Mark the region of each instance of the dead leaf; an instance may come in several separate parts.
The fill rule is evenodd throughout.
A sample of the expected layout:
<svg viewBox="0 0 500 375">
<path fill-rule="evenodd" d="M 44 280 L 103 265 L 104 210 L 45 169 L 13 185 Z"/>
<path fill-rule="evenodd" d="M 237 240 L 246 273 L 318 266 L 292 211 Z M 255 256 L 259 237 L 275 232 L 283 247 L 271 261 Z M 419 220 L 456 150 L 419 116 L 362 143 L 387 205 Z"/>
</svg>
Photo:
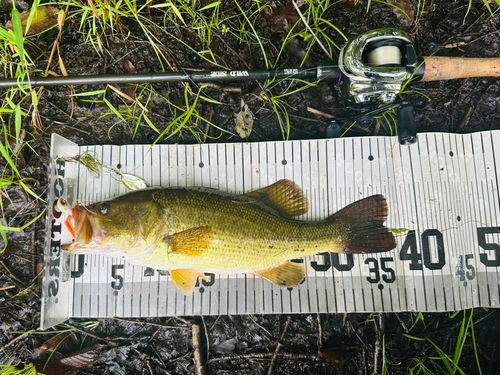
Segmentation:
<svg viewBox="0 0 500 375">
<path fill-rule="evenodd" d="M 238 113 L 234 114 L 235 124 L 235 129 L 240 137 L 246 140 L 250 135 L 252 131 L 253 121 L 254 123 L 254 117 L 247 104 L 244 104 L 243 109 Z"/>
<path fill-rule="evenodd" d="M 411 0 L 387 0 L 388 3 L 396 6 L 391 8 L 393 12 L 401 23 L 406 26 L 412 26 L 414 22 L 415 10 L 415 6 Z M 396 8 L 397 7 L 404 11 L 408 16 L 408 17 L 402 12 Z"/>
<path fill-rule="evenodd" d="M 343 350 L 327 351 L 318 350 L 318 356 L 324 358 L 335 368 L 339 369 L 347 363 L 351 358 L 353 354 L 352 351 L 347 350 Z"/>
<path fill-rule="evenodd" d="M 137 70 L 133 64 L 132 62 L 131 62 L 127 59 L 125 59 L 123 64 L 123 68 L 126 73 L 131 74 L 137 74 Z"/>
<path fill-rule="evenodd" d="M 274 4 L 270 7 L 265 7 L 262 16 L 262 25 L 270 29 L 275 33 L 284 33 L 284 20 L 286 20 L 290 26 L 294 25 L 300 18 L 292 2 L 282 8 L 279 12 L 277 8 Z M 306 2 L 303 0 L 298 0 L 297 3 L 298 7 L 301 7 Z"/>
<path fill-rule="evenodd" d="M 31 10 L 20 14 L 21 21 L 22 25 L 22 30 L 24 34 L 29 35 L 36 34 L 44 31 L 48 29 L 53 26 L 58 24 L 58 9 L 54 7 L 50 6 L 39 6 L 35 15 L 32 20 L 28 33 L 26 33 L 26 26 Z M 12 21 L 8 21 L 5 27 L 12 30 L 13 26 Z"/>
<path fill-rule="evenodd" d="M 75 352 L 60 359 L 60 362 L 65 365 L 80 368 L 92 365 L 95 361 L 99 358 L 101 349 L 105 348 L 107 346 L 96 343 L 79 351 Z"/>
<path fill-rule="evenodd" d="M 54 336 L 48 340 L 43 343 L 38 349 L 42 351 L 47 351 L 51 352 L 55 350 L 62 353 L 67 352 L 71 352 L 78 348 L 77 338 L 74 332 L 64 332 L 66 333 L 61 333 Z"/>
<path fill-rule="evenodd" d="M 38 372 L 47 375 L 71 375 L 76 374 L 80 368 L 86 367 L 92 365 L 100 356 L 100 350 L 106 347 L 106 346 L 97 343 L 78 351 L 65 356 L 63 356 L 57 351 L 47 359 L 40 359 L 35 362 L 35 367 Z M 44 345 L 48 343 L 47 341 Z"/>
<path fill-rule="evenodd" d="M 122 92 L 131 98 L 135 98 L 135 96 L 137 89 L 137 87 L 138 86 L 126 83 L 121 85 Z M 123 63 L 123 68 L 126 73 L 131 74 L 137 74 L 137 70 L 133 64 L 127 59 L 125 59 Z M 126 99 L 127 104 L 131 104 L 134 100 Z"/>
</svg>

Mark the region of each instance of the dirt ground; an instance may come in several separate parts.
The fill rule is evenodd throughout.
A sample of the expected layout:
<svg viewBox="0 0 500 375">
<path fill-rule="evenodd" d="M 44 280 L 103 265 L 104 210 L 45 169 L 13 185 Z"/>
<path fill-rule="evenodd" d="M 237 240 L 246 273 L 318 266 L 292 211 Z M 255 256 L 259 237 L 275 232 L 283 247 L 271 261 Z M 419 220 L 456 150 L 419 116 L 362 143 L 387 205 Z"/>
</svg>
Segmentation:
<svg viewBox="0 0 500 375">
<path fill-rule="evenodd" d="M 57 330 L 73 329 L 64 344 L 44 343 L 55 334 L 34 332 L 40 325 L 40 278 L 46 235 L 45 220 L 40 220 L 23 232 L 8 232 L 8 247 L 0 257 L 0 364 L 45 363 L 51 351 L 56 347 L 55 361 L 43 371 L 48 374 L 71 374 L 78 370 L 82 374 L 194 374 L 198 371 L 193 352 L 201 354 L 201 362 L 207 374 L 267 374 L 270 368 L 273 374 L 382 374 L 384 362 L 389 374 L 407 374 L 416 363 L 415 358 L 425 359 L 431 373 L 448 373 L 442 362 L 436 361 L 442 368 L 436 369 L 428 358 L 439 356 L 432 343 L 406 337 L 428 338 L 450 356 L 454 354 L 464 314 L 423 314 L 419 321 L 416 314 L 352 314 L 227 316 L 142 319 L 100 319 L 96 328 L 81 328 L 83 320 L 71 319 Z M 375 28 L 394 27 L 416 33 L 412 38 L 419 55 L 496 57 L 500 55 L 499 16 L 491 16 L 481 0 L 473 0 L 467 16 L 468 1 L 427 1 L 416 31 L 414 26 L 406 26 L 387 4 L 372 2 L 368 13 L 366 0 L 357 6 L 342 2 L 334 3 L 324 16 L 350 37 Z M 71 101 L 69 87 L 45 88 L 38 106 L 41 127 L 34 129 L 29 116 L 23 122 L 29 147 L 24 148 L 25 175 L 33 180 L 31 184 L 39 197 L 46 198 L 50 133 L 55 132 L 81 145 L 110 144 L 151 144 L 159 135 L 142 120 L 134 137 L 135 122 L 122 123 L 114 115 L 102 116 L 111 111 L 98 95 L 93 99 L 102 102 L 90 103 L 78 98 Z M 465 133 L 500 128 L 500 80 L 495 77 L 413 84 L 412 88 L 419 92 L 404 95 L 415 107 L 417 131 Z M 98 54 L 93 46 L 84 42 L 75 19 L 65 23 L 60 44 L 60 53 L 68 74 L 120 74 L 130 70 L 123 62 L 128 61 L 140 73 L 161 71 L 161 65 L 139 26 L 127 21 L 128 37 L 121 34 L 107 35 L 106 53 Z M 210 128 L 206 142 L 241 142 L 235 132 L 234 113 L 239 111 L 242 98 L 256 116 L 249 142 L 281 140 L 283 135 L 271 105 L 260 100 L 261 83 L 250 81 L 229 85 L 241 91 L 227 90 L 226 86 L 205 89 L 202 94 L 225 104 L 218 106 L 205 102 L 197 107 L 198 112 L 225 131 Z M 335 84 L 321 83 L 316 87 L 285 97 L 286 104 L 291 106 L 289 139 L 324 138 L 328 119 L 307 111 L 308 106 L 330 114 L 344 113 L 345 105 Z M 475 349 L 484 374 L 499 374 L 500 327 L 497 310 L 476 309 L 473 314 L 475 348 L 470 329 L 459 364 L 464 374 L 478 374 Z M 219 32 L 214 35 L 211 47 L 234 69 L 264 68 L 260 48 Z M 22 226 L 42 212 L 45 203 L 27 196 L 20 187 L 9 187 L 10 201 L 3 197 L 3 224 Z M 255 27 L 271 57 L 281 46 L 282 9 L 290 3 L 286 0 L 274 3 L 274 15 L 256 18 Z M 167 36 L 158 34 L 172 65 L 180 69 L 215 69 L 212 65 Z M 174 119 L 168 105 L 159 99 L 150 104 L 150 119 L 162 132 Z M 155 90 L 178 106 L 184 105 L 184 86 L 180 84 L 153 84 Z M 38 48 L 48 52 L 59 30 L 55 29 L 31 39 Z M 188 26 L 171 31 L 200 51 L 204 47 Z M 298 43 L 281 62 L 283 67 L 296 67 L 305 45 Z M 200 139 L 187 129 L 159 142 L 196 143 Z M 345 136 L 371 136 L 376 128 L 372 123 L 350 129 Z M 326 59 L 323 51 L 315 44 L 309 58 L 312 63 Z M 238 14 L 233 1 L 222 1 L 222 9 L 229 15 Z M 37 54 L 36 67 L 43 70 L 47 63 L 47 54 Z M 394 128 L 383 121 L 377 135 L 390 135 Z M 109 89 L 105 98 L 118 107 L 122 101 Z M 76 92 L 97 91 L 104 86 L 75 87 Z M 150 17 L 163 25 L 162 15 L 151 8 Z M 344 42 L 339 33 L 329 32 L 333 40 L 340 45 Z M 0 19 L 4 25 L 11 15 L 3 10 Z M 250 9 L 252 2 L 241 2 L 242 9 Z M 208 130 L 203 122 L 196 127 L 202 132 Z M 193 333 L 197 326 L 201 331 L 199 338 Z M 285 84 L 279 84 L 276 90 L 285 90 Z M 82 347 L 86 353 L 73 356 Z M 55 62 L 52 70 L 61 73 Z M 4 116 L 4 124 L 8 124 L 11 118 Z M 457 48 L 444 48 L 457 43 Z M 35 287 L 25 291 L 34 282 Z"/>
</svg>

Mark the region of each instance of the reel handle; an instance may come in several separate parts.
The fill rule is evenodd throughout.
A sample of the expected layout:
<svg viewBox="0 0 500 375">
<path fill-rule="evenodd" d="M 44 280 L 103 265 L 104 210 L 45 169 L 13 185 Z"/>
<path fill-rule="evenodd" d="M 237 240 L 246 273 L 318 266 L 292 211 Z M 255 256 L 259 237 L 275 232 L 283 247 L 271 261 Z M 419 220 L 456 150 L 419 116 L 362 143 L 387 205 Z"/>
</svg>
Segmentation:
<svg viewBox="0 0 500 375">
<path fill-rule="evenodd" d="M 397 118 L 398 136 L 398 140 L 401 145 L 411 145 L 417 141 L 417 137 L 415 119 L 414 108 L 409 102 L 405 101 L 400 104 L 397 110 Z"/>
<path fill-rule="evenodd" d="M 473 58 L 445 57 L 432 56 L 428 57 L 424 57 L 425 71 L 421 80 L 422 81 L 429 81 L 446 80 L 466 78 L 477 77 L 487 77 L 500 76 L 500 58 Z"/>
</svg>

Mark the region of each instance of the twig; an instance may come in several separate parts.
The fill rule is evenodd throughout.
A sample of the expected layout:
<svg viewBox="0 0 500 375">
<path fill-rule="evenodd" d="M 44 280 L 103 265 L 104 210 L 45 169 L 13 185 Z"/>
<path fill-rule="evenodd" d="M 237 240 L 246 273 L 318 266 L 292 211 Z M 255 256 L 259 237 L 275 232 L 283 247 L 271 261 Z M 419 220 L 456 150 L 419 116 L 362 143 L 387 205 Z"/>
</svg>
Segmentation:
<svg viewBox="0 0 500 375">
<path fill-rule="evenodd" d="M 12 279 L 20 284 L 23 288 L 29 292 L 33 293 L 36 297 L 40 298 L 40 296 L 33 290 L 28 286 L 27 286 L 10 271 L 3 261 L 0 261 L 0 263 L 7 271 L 10 275 Z"/>
<path fill-rule="evenodd" d="M 9 342 L 1 348 L 0 349 L 0 353 L 2 352 L 10 346 L 21 339 L 33 332 L 35 332 L 39 331 L 39 328 L 38 328 L 26 332 L 19 336 L 15 338 Z"/>
<path fill-rule="evenodd" d="M 203 323 L 206 340 L 207 349 L 206 352 L 206 361 L 210 360 L 209 359 L 210 344 L 207 328 L 203 316 L 201 316 L 202 322 Z"/>
<path fill-rule="evenodd" d="M 194 324 L 190 321 L 181 317 L 180 317 L 176 316 L 178 317 L 173 317 L 178 320 L 179 320 L 184 323 L 188 325 L 188 326 L 192 326 L 190 325 Z"/>
<path fill-rule="evenodd" d="M 325 53 L 330 60 L 332 59 L 331 55 L 328 52 L 319 39 L 310 27 L 307 22 L 305 18 L 299 8 L 295 0 L 292 0 L 292 2 L 294 6 L 302 21 L 311 34 L 311 35 L 315 36 L 318 43 Z"/>
<path fill-rule="evenodd" d="M 207 120 L 208 120 L 203 137 L 203 138 L 202 142 L 205 143 L 207 143 L 206 142 L 210 129 L 212 118 L 214 114 L 214 109 L 210 105 L 208 112 Z"/>
<path fill-rule="evenodd" d="M 376 121 L 375 128 L 372 135 L 377 136 L 380 129 L 381 121 L 383 121 L 379 118 L 377 118 Z"/>
<path fill-rule="evenodd" d="M 457 131 L 461 131 L 469 122 L 473 112 L 473 106 L 469 107 L 469 108 L 467 113 L 459 125 L 457 129 Z"/>
<path fill-rule="evenodd" d="M 99 336 L 79 328 L 71 324 L 67 323 L 63 323 L 63 325 L 67 327 L 75 330 L 83 334 L 91 337 L 97 340 L 104 342 L 109 346 L 113 347 L 117 347 L 119 345 L 115 342 L 111 341 L 112 339 L 103 338 Z"/>
<path fill-rule="evenodd" d="M 336 117 L 332 115 L 321 111 L 310 107 L 307 107 L 307 111 L 320 116 L 327 117 L 325 118 L 332 119 Z"/>
<path fill-rule="evenodd" d="M 408 332 L 409 334 L 409 331 L 407 327 L 400 317 L 398 313 L 397 312 L 393 313 L 395 314 L 401 325 L 407 334 Z"/>
<path fill-rule="evenodd" d="M 150 365 L 149 361 L 146 362 L 146 363 L 149 369 L 151 375 L 153 375 L 154 374 Z"/>
<path fill-rule="evenodd" d="M 271 359 L 271 362 L 268 371 L 268 375 L 271 375 L 272 371 L 272 369 L 276 360 L 279 351 L 280 351 L 282 344 L 281 342 L 283 341 L 285 335 L 289 325 L 291 321 L 291 317 L 289 316 L 288 315 L 287 320 L 285 326 L 279 341 L 277 345 L 274 353 Z"/>
<path fill-rule="evenodd" d="M 212 358 L 208 363 L 219 361 L 231 361 L 243 359 L 267 359 L 274 356 L 276 353 L 250 353 L 248 354 L 238 355 L 234 355 Z M 277 358 L 282 358 L 298 360 L 307 360 L 319 362 L 323 360 L 316 355 L 312 354 L 302 354 L 281 352 L 277 354 Z"/>
<path fill-rule="evenodd" d="M 13 279 L 23 286 L 25 288 L 26 288 L 25 284 L 13 274 L 5 264 L 3 261 L 0 261 L 0 263 L 10 275 L 12 279 Z"/>
<path fill-rule="evenodd" d="M 157 327 L 171 329 L 187 329 L 190 327 L 178 326 L 173 326 L 163 325 L 155 323 L 138 321 L 133 321 L 120 318 L 116 317 L 113 317 L 114 320 L 116 320 L 128 323 L 135 324 L 139 324 L 155 326 Z"/>
<path fill-rule="evenodd" d="M 318 328 L 318 350 L 322 349 L 323 345 L 322 336 L 322 329 L 321 316 L 318 312 L 317 314 Z"/>
<path fill-rule="evenodd" d="M 204 365 L 202 358 L 201 347 L 200 326 L 196 324 L 192 324 L 192 337 L 194 357 L 194 361 L 196 369 L 196 375 L 205 375 L 206 373 Z"/>
<path fill-rule="evenodd" d="M 372 375 L 376 375 L 380 374 L 381 366 L 380 359 L 382 355 L 382 344 L 384 332 L 384 322 L 383 313 L 379 313 L 378 315 L 379 321 L 379 325 L 377 333 L 377 338 L 375 343 L 374 354 L 374 362 L 373 366 Z"/>
<path fill-rule="evenodd" d="M 14 285 L 9 285 L 11 286 L 1 287 L 0 290 L 1 291 L 12 289 L 17 287 Z"/>
</svg>

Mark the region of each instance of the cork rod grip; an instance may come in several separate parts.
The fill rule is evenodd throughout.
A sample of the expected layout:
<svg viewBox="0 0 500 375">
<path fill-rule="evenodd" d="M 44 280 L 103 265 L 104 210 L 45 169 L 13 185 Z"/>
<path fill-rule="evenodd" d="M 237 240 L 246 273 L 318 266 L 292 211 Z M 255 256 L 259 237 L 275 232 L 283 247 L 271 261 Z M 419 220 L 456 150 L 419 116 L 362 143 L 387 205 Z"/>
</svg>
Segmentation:
<svg viewBox="0 0 500 375">
<path fill-rule="evenodd" d="M 438 57 L 432 56 L 430 57 L 424 57 L 425 65 L 425 72 L 422 81 L 428 81 L 445 80 L 465 78 L 476 77 L 483 77 L 500 76 L 500 58 L 470 58 L 448 57 Z"/>
</svg>

